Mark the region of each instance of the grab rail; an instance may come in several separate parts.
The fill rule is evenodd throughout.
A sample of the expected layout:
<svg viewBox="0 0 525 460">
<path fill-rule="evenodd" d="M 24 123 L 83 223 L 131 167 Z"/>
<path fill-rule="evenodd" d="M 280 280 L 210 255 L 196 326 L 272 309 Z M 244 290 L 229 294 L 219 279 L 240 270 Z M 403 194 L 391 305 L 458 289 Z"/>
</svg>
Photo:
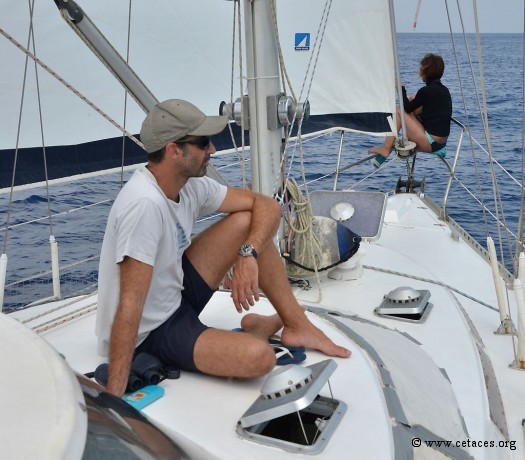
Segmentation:
<svg viewBox="0 0 525 460">
<path fill-rule="evenodd" d="M 452 117 L 451 121 L 458 125 L 461 129 L 461 132 L 456 150 L 452 167 L 450 171 L 450 175 L 445 191 L 442 208 L 440 212 L 440 218 L 445 219 L 447 215 L 446 210 L 447 203 L 453 179 L 454 179 L 455 173 L 464 135 L 466 131 L 466 127 L 459 121 Z"/>
</svg>

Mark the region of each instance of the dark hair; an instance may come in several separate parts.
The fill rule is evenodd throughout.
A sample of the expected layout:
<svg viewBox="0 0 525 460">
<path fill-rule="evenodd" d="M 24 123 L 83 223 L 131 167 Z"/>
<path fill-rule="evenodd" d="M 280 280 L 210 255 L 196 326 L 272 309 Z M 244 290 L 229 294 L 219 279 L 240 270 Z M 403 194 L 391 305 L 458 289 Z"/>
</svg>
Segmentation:
<svg viewBox="0 0 525 460">
<path fill-rule="evenodd" d="M 163 148 L 157 151 L 153 152 L 147 154 L 147 158 L 149 162 L 154 163 L 159 163 L 163 158 L 165 154 L 166 149 L 165 145 Z"/>
<path fill-rule="evenodd" d="M 429 53 L 422 58 L 420 62 L 420 74 L 425 82 L 429 82 L 433 80 L 440 79 L 443 75 L 445 69 L 445 65 L 443 60 L 441 56 L 435 54 Z"/>
</svg>

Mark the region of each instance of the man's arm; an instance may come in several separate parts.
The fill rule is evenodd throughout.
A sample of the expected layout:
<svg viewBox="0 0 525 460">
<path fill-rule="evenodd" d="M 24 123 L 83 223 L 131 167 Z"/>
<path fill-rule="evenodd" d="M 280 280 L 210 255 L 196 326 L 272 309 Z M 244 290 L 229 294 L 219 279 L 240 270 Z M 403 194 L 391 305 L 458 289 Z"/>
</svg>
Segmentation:
<svg viewBox="0 0 525 460">
<path fill-rule="evenodd" d="M 120 296 L 119 305 L 112 325 L 109 348 L 109 374 L 107 390 L 120 397 L 125 391 L 130 370 L 140 321 L 145 301 L 150 285 L 153 271 L 153 267 L 126 256 L 119 265 L 120 269 Z"/>
<path fill-rule="evenodd" d="M 259 255 L 263 257 L 263 252 L 272 241 L 278 229 L 281 215 L 281 207 L 274 199 L 251 191 L 233 188 L 229 188 L 219 211 L 228 213 L 244 211 L 251 211 L 251 223 L 245 242 L 253 245 Z M 237 311 L 242 312 L 242 309 L 248 310 L 255 302 L 259 300 L 258 271 L 257 261 L 252 257 L 246 257 L 238 256 L 232 282 L 232 298 Z"/>
<path fill-rule="evenodd" d="M 281 213 L 281 207 L 273 198 L 247 190 L 229 187 L 224 200 L 218 211 L 229 213 L 241 211 L 250 211 L 252 215 L 250 228 L 246 241 L 254 245 L 259 254 L 263 252 L 267 244 L 271 242 L 277 231 L 279 224 Z"/>
</svg>

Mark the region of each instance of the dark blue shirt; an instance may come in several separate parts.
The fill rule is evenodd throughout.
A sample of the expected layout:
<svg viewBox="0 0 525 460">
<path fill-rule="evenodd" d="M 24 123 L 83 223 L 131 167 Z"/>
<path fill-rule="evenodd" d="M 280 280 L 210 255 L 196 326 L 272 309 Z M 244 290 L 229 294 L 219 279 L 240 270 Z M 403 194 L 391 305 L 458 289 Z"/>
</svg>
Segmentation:
<svg viewBox="0 0 525 460">
<path fill-rule="evenodd" d="M 447 87 L 443 85 L 439 79 L 429 82 L 419 90 L 413 99 L 409 102 L 404 85 L 402 88 L 405 112 L 410 113 L 422 106 L 422 111 L 419 117 L 425 129 L 429 134 L 441 137 L 448 137 L 450 133 L 450 123 L 452 115 L 452 102 L 450 93 Z"/>
</svg>

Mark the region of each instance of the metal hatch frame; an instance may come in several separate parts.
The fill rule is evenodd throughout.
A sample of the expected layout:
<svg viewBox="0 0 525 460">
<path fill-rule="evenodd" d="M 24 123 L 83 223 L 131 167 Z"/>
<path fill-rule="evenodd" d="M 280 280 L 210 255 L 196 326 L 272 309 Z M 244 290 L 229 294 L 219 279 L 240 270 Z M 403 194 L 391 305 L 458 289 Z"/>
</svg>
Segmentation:
<svg viewBox="0 0 525 460">
<path fill-rule="evenodd" d="M 347 409 L 347 405 L 343 402 L 330 397 L 320 396 L 319 392 L 325 385 L 337 366 L 335 360 L 329 359 L 305 367 L 310 369 L 312 373 L 312 379 L 308 384 L 290 393 L 274 399 L 268 399 L 261 395 L 240 418 L 237 425 L 237 434 L 242 438 L 262 444 L 282 449 L 290 452 L 314 455 L 319 453 L 325 448 Z M 296 412 L 299 418 L 301 410 L 305 413 L 318 415 L 322 417 L 330 417 L 326 420 L 321 420 L 318 425 L 319 434 L 312 444 L 306 445 L 280 439 L 261 434 L 266 427 L 273 421 Z"/>
</svg>

